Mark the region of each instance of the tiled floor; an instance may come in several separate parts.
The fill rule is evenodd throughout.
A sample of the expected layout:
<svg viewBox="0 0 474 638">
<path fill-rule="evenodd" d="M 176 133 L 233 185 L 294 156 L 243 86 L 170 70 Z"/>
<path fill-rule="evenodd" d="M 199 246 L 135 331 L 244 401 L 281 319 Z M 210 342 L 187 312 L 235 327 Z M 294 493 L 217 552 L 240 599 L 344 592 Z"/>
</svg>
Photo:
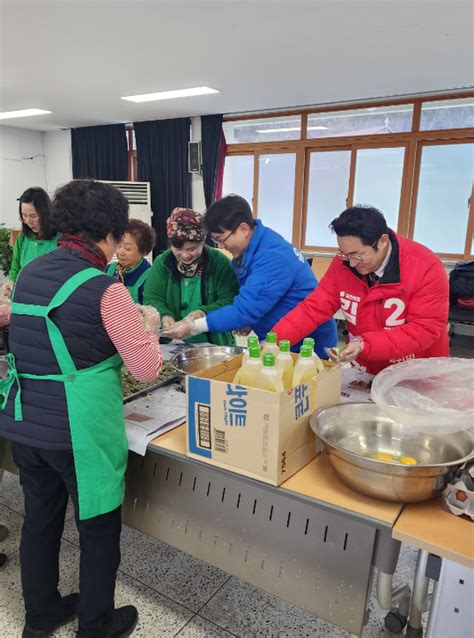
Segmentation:
<svg viewBox="0 0 474 638">
<path fill-rule="evenodd" d="M 116 606 L 130 603 L 135 604 L 140 611 L 139 625 L 133 635 L 142 638 L 164 638 L 176 636 L 183 638 L 221 638 L 236 636 L 244 638 L 271 637 L 285 638 L 322 637 L 349 637 L 347 632 L 327 623 L 292 605 L 163 543 L 139 533 L 125 526 L 122 535 L 122 560 L 116 588 Z M 0 547 L 9 557 L 8 565 L 0 573 L 0 638 L 15 638 L 20 636 L 23 623 L 23 606 L 21 594 L 18 548 L 23 512 L 22 494 L 15 476 L 5 473 L 0 489 L 0 522 L 9 528 L 10 534 Z M 61 553 L 61 591 L 66 594 L 77 590 L 79 553 L 77 532 L 71 510 L 69 511 L 64 534 Z M 383 615 L 372 596 L 370 620 L 364 631 L 365 638 L 394 636 L 383 629 Z M 396 576 L 396 582 L 411 582 L 416 554 L 410 548 L 403 548 Z M 73 637 L 75 625 L 71 624 L 54 634 L 59 638 Z"/>
</svg>

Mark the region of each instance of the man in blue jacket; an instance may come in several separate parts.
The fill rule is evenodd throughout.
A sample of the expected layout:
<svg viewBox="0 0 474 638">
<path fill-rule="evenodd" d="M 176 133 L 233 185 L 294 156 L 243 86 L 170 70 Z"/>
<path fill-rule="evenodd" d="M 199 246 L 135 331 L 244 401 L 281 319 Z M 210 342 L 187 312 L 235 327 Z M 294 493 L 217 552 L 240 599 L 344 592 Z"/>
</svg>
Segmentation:
<svg viewBox="0 0 474 638">
<path fill-rule="evenodd" d="M 317 287 L 318 283 L 310 267 L 300 252 L 280 235 L 253 218 L 250 207 L 245 199 L 237 195 L 229 195 L 211 205 L 206 213 L 204 222 L 207 230 L 217 245 L 231 253 L 233 267 L 239 280 L 240 290 L 232 303 L 195 320 L 185 319 L 175 324 L 165 335 L 181 339 L 204 332 L 224 332 L 249 328 L 255 332 L 260 340 L 264 339 L 267 332 L 284 316 Z M 337 345 L 337 333 L 334 318 L 320 325 L 310 336 L 315 339 L 315 350 L 319 356 L 327 358 L 324 348 Z M 293 349 L 299 350 L 299 344 L 295 344 Z"/>
</svg>

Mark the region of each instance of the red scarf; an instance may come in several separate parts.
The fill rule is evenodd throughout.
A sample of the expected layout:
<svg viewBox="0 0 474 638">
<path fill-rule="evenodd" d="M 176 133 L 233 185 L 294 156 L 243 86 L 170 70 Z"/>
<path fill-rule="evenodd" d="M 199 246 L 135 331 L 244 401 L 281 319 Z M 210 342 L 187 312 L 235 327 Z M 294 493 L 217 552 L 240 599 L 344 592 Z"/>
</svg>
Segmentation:
<svg viewBox="0 0 474 638">
<path fill-rule="evenodd" d="M 91 240 L 82 237 L 67 233 L 63 233 L 58 240 L 58 247 L 61 249 L 68 250 L 72 253 L 84 259 L 101 270 L 104 270 L 107 265 L 107 260 L 103 251 Z"/>
</svg>

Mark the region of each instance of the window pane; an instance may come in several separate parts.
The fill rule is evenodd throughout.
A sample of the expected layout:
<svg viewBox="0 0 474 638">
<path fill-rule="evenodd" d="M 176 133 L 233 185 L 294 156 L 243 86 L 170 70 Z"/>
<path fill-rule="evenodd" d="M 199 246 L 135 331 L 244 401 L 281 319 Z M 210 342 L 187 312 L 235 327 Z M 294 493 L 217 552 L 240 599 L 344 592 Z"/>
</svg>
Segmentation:
<svg viewBox="0 0 474 638">
<path fill-rule="evenodd" d="M 236 194 L 245 198 L 252 208 L 253 192 L 254 166 L 254 155 L 247 155 L 245 156 L 226 156 L 225 163 L 223 185 L 223 196 L 230 194 Z"/>
<path fill-rule="evenodd" d="M 474 172 L 474 144 L 449 144 L 445 145 L 423 147 L 422 153 L 414 234 L 414 239 L 436 252 L 463 254 L 467 230 L 468 210 L 468 200 L 471 195 L 472 183 Z"/>
<path fill-rule="evenodd" d="M 301 133 L 301 116 L 290 116 L 288 117 L 263 118 L 256 120 L 248 120 L 224 122 L 223 129 L 227 144 L 237 143 L 260 142 L 283 140 L 296 140 L 300 139 Z"/>
<path fill-rule="evenodd" d="M 368 108 L 315 114 L 308 117 L 308 138 L 315 138 L 339 136 L 384 134 L 411 131 L 412 125 L 412 119 L 413 105 L 407 105 L 387 107 L 372 107 Z"/>
<path fill-rule="evenodd" d="M 294 204 L 295 170 L 296 153 L 274 154 L 260 155 L 259 161 L 258 217 L 263 223 L 282 235 L 286 239 L 292 243 L 293 216 Z"/>
<path fill-rule="evenodd" d="M 355 186 L 354 191 L 354 204 L 368 204 L 377 208 L 383 213 L 390 228 L 397 229 L 405 148 L 380 148 L 378 149 L 362 149 L 357 151 Z"/>
<path fill-rule="evenodd" d="M 346 200 L 348 193 L 349 177 L 350 171 L 351 151 L 339 151 L 313 152 L 310 155 L 307 214 L 305 245 L 309 246 L 332 247 L 338 245 L 335 236 L 327 226 L 346 208 Z"/>
<path fill-rule="evenodd" d="M 427 102 L 422 104 L 420 130 L 432 130 L 458 128 L 474 127 L 474 98 Z"/>
</svg>

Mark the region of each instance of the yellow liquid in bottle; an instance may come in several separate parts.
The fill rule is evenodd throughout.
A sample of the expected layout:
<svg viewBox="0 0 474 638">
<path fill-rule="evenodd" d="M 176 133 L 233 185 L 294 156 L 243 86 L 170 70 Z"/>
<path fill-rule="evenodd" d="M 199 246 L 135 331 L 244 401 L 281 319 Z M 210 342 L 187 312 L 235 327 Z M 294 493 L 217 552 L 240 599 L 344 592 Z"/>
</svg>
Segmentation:
<svg viewBox="0 0 474 638">
<path fill-rule="evenodd" d="M 313 357 L 304 358 L 300 357 L 295 364 L 292 382 L 292 387 L 294 387 L 301 384 L 310 382 L 313 377 L 318 373 L 318 367 L 316 362 Z"/>
<path fill-rule="evenodd" d="M 293 373 L 294 369 L 293 359 L 289 353 L 282 353 L 280 352 L 276 358 L 276 368 L 280 373 L 283 383 L 284 389 L 290 389 L 292 386 Z"/>
</svg>

